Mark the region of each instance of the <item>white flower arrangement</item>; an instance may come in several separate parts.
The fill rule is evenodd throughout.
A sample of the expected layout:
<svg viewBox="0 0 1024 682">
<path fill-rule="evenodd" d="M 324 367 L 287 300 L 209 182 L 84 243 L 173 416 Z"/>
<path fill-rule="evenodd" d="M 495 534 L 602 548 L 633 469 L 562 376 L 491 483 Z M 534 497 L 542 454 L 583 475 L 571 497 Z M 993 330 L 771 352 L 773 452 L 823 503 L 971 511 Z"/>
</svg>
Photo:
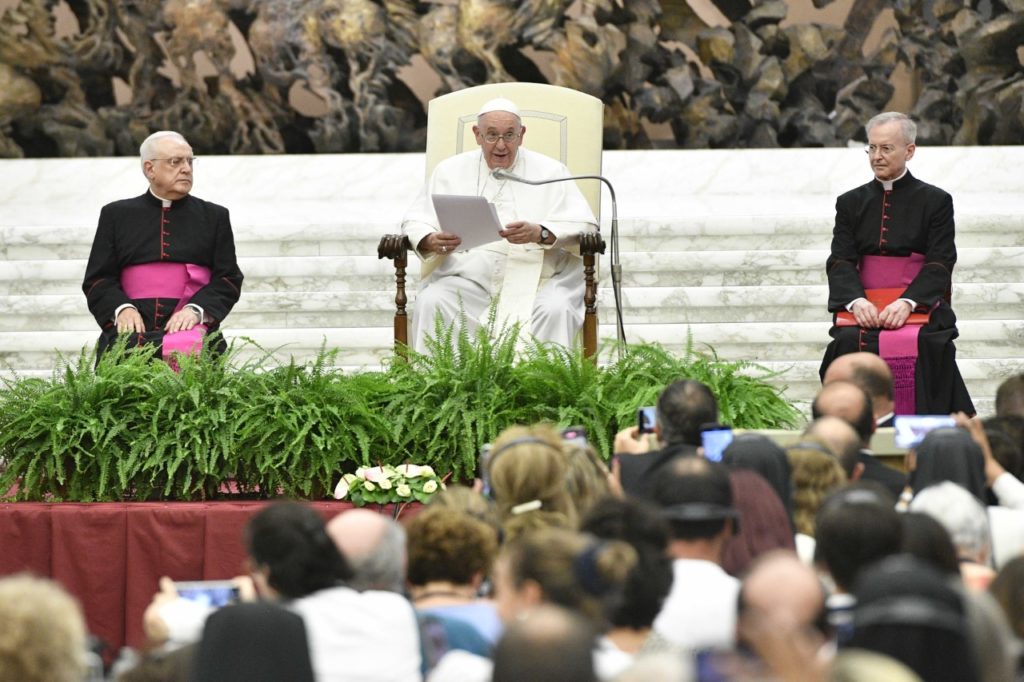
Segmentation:
<svg viewBox="0 0 1024 682">
<path fill-rule="evenodd" d="M 360 467 L 354 473 L 344 474 L 334 490 L 334 498 L 341 500 L 348 500 L 357 506 L 372 504 L 405 503 L 415 501 L 427 503 L 438 490 L 445 488 L 444 482 L 429 465 L 404 464 L 397 466 L 388 465 L 372 467 Z"/>
</svg>

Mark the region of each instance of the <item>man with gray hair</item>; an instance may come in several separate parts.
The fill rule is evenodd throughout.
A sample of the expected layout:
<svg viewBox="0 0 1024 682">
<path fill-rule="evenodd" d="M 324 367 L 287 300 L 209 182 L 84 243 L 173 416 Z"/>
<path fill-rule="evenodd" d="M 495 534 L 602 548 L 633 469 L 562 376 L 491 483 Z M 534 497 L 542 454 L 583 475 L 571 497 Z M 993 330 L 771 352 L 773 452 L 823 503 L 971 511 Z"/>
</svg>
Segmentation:
<svg viewBox="0 0 1024 682">
<path fill-rule="evenodd" d="M 173 131 L 159 131 L 147 137 L 140 147 L 141 167 L 150 187 L 140 196 L 111 203 L 102 208 L 82 286 L 90 310 L 102 330 L 97 349 L 97 356 L 114 344 L 120 334 L 131 334 L 130 345 L 155 344 L 164 358 L 170 361 L 172 352 L 195 353 L 208 333 L 216 331 L 239 298 L 243 277 L 237 263 L 233 235 L 227 208 L 191 196 L 195 159 L 192 148 L 181 134 Z M 222 338 L 216 345 L 227 348 Z"/>
<path fill-rule="evenodd" d="M 534 186 L 494 174 L 499 170 L 533 182 L 568 177 L 570 171 L 560 162 L 522 147 L 526 132 L 517 106 L 508 99 L 496 98 L 482 105 L 473 130 L 479 148 L 440 161 L 400 225 L 422 262 L 422 278 L 411 327 L 411 343 L 417 352 L 427 352 L 426 339 L 434 334 L 438 314 L 446 327 L 459 323 L 462 311 L 471 330 L 485 321 L 493 298 L 497 297 L 497 324 L 518 322 L 537 339 L 571 345 L 582 325 L 584 288 L 582 260 L 579 253 L 579 232 L 596 230 L 596 218 L 573 180 Z M 432 198 L 438 195 L 480 195 L 493 205 L 502 228 L 491 242 L 469 249 L 460 249 L 461 236 L 441 229 Z"/>
<path fill-rule="evenodd" d="M 991 540 L 988 515 L 984 506 L 966 489 L 950 481 L 943 481 L 927 487 L 915 495 L 909 506 L 910 511 L 928 514 L 940 522 L 948 532 L 957 551 L 962 576 L 967 587 L 986 589 L 996 572 L 991 568 Z"/>
<path fill-rule="evenodd" d="M 906 114 L 887 111 L 872 118 L 866 125 L 868 143 L 865 148 L 875 179 L 838 197 L 831 250 L 826 266 L 829 288 L 828 311 L 837 313 L 820 371 L 823 379 L 831 361 L 849 352 L 866 351 L 881 355 L 893 371 L 896 414 L 947 414 L 960 411 L 973 415 L 974 407 L 955 362 L 956 319 L 950 306 L 951 275 L 957 258 L 952 197 L 947 192 L 915 178 L 906 167 L 916 150 L 916 125 Z M 922 314 L 911 320 L 911 313 Z"/>
<path fill-rule="evenodd" d="M 404 593 L 406 577 L 406 533 L 401 525 L 385 515 L 365 509 L 353 509 L 336 516 L 327 523 L 326 531 L 348 562 L 354 574 L 347 584 L 358 590 L 378 590 Z"/>
</svg>

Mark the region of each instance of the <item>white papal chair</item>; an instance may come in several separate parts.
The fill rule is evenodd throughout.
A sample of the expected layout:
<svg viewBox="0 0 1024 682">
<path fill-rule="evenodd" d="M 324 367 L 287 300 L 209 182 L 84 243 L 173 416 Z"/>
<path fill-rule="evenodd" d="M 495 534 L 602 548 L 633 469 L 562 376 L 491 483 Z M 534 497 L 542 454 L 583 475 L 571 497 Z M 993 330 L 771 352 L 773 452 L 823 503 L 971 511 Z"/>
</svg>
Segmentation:
<svg viewBox="0 0 1024 682">
<path fill-rule="evenodd" d="M 544 84 L 511 82 L 476 86 L 434 98 L 428 105 L 426 172 L 427 178 L 440 160 L 477 147 L 473 131 L 478 111 L 483 104 L 493 98 L 502 97 L 512 100 L 519 108 L 523 124 L 528 130 L 528 147 L 533 151 L 545 154 L 565 164 L 572 175 L 600 175 L 602 167 L 603 103 L 599 99 L 572 89 Z M 597 349 L 597 254 L 604 253 L 605 244 L 599 232 L 581 233 L 580 250 L 583 258 L 585 282 L 583 340 L 585 356 L 595 358 Z M 407 298 L 405 288 L 407 252 L 412 247 L 404 234 L 388 234 L 382 238 L 378 248 L 378 257 L 393 259 L 396 272 L 396 313 L 394 319 L 394 332 L 397 354 L 404 355 L 408 340 Z M 600 223 L 601 182 L 594 180 L 577 180 L 579 187 Z"/>
</svg>

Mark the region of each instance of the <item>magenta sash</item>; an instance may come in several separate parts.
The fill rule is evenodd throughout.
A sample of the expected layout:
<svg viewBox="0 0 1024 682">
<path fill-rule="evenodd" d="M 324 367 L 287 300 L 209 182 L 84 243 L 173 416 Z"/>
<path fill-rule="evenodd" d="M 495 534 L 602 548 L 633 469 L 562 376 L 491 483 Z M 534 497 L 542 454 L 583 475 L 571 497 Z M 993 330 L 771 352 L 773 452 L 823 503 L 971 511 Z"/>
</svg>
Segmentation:
<svg viewBox="0 0 1024 682">
<path fill-rule="evenodd" d="M 898 330 L 879 330 L 878 353 L 888 364 L 893 374 L 894 396 L 894 414 L 916 414 L 916 367 L 918 355 L 918 337 L 920 330 L 920 324 L 908 323 Z M 878 256 L 864 256 L 860 263 L 860 277 L 864 289 L 906 288 L 920 271 L 924 263 L 924 254 L 914 253 L 906 257 Z"/>
<path fill-rule="evenodd" d="M 126 294 L 132 299 L 155 298 L 175 298 L 179 300 L 173 311 L 179 312 L 200 289 L 210 283 L 211 271 L 203 266 L 191 264 L 163 262 L 155 262 L 146 264 L 126 267 L 121 273 L 121 285 Z M 165 334 L 162 343 L 162 355 L 164 360 L 170 362 L 174 367 L 172 356 L 175 352 L 189 354 L 197 353 L 201 350 L 203 340 L 207 327 L 201 323 L 189 330 Z"/>
</svg>

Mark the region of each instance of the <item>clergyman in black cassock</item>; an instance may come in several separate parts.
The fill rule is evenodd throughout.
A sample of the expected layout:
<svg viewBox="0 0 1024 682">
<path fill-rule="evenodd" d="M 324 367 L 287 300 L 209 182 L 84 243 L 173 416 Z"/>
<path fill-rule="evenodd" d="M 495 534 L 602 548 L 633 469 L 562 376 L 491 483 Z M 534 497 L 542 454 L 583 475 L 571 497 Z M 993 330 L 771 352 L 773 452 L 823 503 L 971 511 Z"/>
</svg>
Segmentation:
<svg viewBox="0 0 1024 682">
<path fill-rule="evenodd" d="M 182 346 L 182 338 L 190 343 L 217 329 L 239 299 L 243 278 L 237 262 L 228 209 L 190 195 L 194 160 L 188 141 L 176 132 L 164 131 L 152 134 L 140 147 L 143 169 L 150 186 L 142 196 L 110 203 L 102 208 L 82 287 L 90 310 L 102 330 L 98 345 L 98 356 L 113 344 L 120 333 L 133 334 L 129 344 L 157 344 L 167 360 L 171 349 L 195 350 L 194 345 Z"/>
<path fill-rule="evenodd" d="M 833 359 L 845 353 L 861 351 L 879 353 L 879 331 L 902 328 L 911 312 L 931 313 L 918 336 L 914 385 L 915 411 L 919 414 L 946 414 L 958 411 L 974 414 L 974 407 L 955 361 L 956 319 L 949 302 L 956 253 L 953 201 L 946 191 L 915 178 L 905 166 L 915 151 L 916 125 L 904 115 L 889 111 L 870 120 L 866 127 L 870 144 L 866 147 L 875 179 L 838 197 L 831 252 L 826 265 L 829 288 L 828 311 L 833 312 L 850 311 L 860 326 L 833 326 L 821 367 L 821 377 Z M 881 310 L 865 298 L 865 288 L 861 280 L 861 265 L 863 256 L 912 257 L 912 253 L 924 258 L 921 266 L 898 299 Z"/>
</svg>

